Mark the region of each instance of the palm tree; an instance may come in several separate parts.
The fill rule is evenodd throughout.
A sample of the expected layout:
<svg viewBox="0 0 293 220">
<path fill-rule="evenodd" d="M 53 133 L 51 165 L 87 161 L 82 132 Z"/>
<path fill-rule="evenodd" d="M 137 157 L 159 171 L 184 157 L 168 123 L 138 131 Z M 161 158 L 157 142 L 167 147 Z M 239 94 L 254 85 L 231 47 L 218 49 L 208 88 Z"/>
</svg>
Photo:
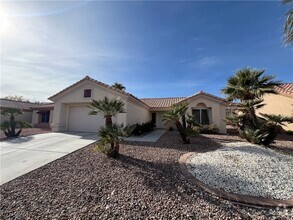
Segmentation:
<svg viewBox="0 0 293 220">
<path fill-rule="evenodd" d="M 123 85 L 123 84 L 116 82 L 111 86 L 114 88 L 120 90 L 125 91 L 126 87 L 124 86 Z"/>
<path fill-rule="evenodd" d="M 163 118 L 163 122 L 164 120 L 166 124 L 167 123 L 172 120 L 175 124 L 179 132 L 181 137 L 184 144 L 189 144 L 190 142 L 190 141 L 187 137 L 186 125 L 185 120 L 185 115 L 188 108 L 188 103 L 181 103 L 183 104 L 175 105 L 172 108 L 172 109 L 164 113 Z M 181 122 L 182 120 L 182 124 Z"/>
<path fill-rule="evenodd" d="M 263 75 L 266 70 L 261 70 L 253 69 L 248 67 L 237 71 L 234 76 L 230 77 L 225 88 L 221 90 L 224 95 L 226 95 L 228 101 L 233 101 L 238 100 L 242 101 L 247 100 L 252 100 L 256 98 L 261 98 L 265 94 L 269 93 L 276 94 L 274 87 L 279 85 L 282 83 L 279 81 L 272 81 L 276 77 L 269 75 Z"/>
<path fill-rule="evenodd" d="M 115 158 L 119 156 L 119 152 L 120 144 L 123 140 L 123 137 L 129 136 L 132 132 L 133 130 L 133 126 L 124 126 L 123 124 L 119 125 L 117 124 L 113 124 L 110 126 L 102 126 L 99 132 L 99 137 L 100 135 L 101 139 L 96 146 L 96 149 L 101 152 L 106 154 L 107 156 Z"/>
<path fill-rule="evenodd" d="M 16 125 L 20 122 L 15 121 L 15 117 L 20 114 L 22 114 L 22 112 L 20 109 L 14 108 L 2 108 L 1 111 L 1 115 L 8 116 L 9 116 L 10 120 L 9 122 L 7 121 L 2 122 L 1 125 L 1 130 L 3 130 L 5 135 L 8 137 L 17 137 L 21 133 L 22 129 L 18 130 L 17 132 L 15 131 L 16 127 Z"/>
<path fill-rule="evenodd" d="M 90 104 L 89 108 L 92 109 L 89 113 L 91 115 L 103 114 L 105 119 L 105 125 L 107 126 L 111 126 L 112 124 L 112 117 L 118 114 L 118 113 L 122 113 L 125 111 L 124 108 L 124 102 L 120 100 L 116 99 L 109 99 L 108 97 L 104 97 L 104 99 L 100 100 L 92 100 L 91 104 Z"/>
<path fill-rule="evenodd" d="M 291 119 L 281 116 L 268 115 L 259 113 L 262 117 L 256 116 L 256 110 L 259 109 L 265 105 L 262 98 L 266 94 L 277 94 L 273 87 L 280 85 L 281 81 L 273 81 L 274 77 L 269 75 L 263 75 L 265 70 L 259 70 L 248 68 L 244 68 L 244 69 L 237 71 L 234 76 L 230 77 L 228 80 L 226 88 L 222 89 L 222 93 L 226 95 L 229 101 L 238 100 L 240 101 L 237 107 L 237 112 L 227 116 L 225 120 L 236 126 L 238 129 L 240 136 L 253 143 L 267 145 L 271 144 L 277 136 L 279 126 L 286 121 L 290 122 Z"/>
<path fill-rule="evenodd" d="M 293 10 L 292 8 L 287 12 L 286 16 L 287 15 L 286 21 L 284 27 L 285 43 L 289 45 L 293 43 Z M 293 0 L 283 0 L 283 2 L 284 4 L 291 3 L 292 6 Z"/>
</svg>

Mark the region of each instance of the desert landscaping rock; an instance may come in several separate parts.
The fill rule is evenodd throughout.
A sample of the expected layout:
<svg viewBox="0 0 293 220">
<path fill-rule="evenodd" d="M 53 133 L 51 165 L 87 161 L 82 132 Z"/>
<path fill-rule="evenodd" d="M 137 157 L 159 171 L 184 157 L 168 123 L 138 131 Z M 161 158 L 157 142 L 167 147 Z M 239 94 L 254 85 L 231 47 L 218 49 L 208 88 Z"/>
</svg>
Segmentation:
<svg viewBox="0 0 293 220">
<path fill-rule="evenodd" d="M 93 153 L 93 146 L 86 147 L 1 186 L 0 200 L 1 204 L 0 208 L 1 212 L 0 219 L 292 219 L 292 209 L 266 210 L 253 209 L 234 205 L 228 201 L 223 200 L 206 193 L 201 189 L 191 184 L 181 175 L 178 160 L 181 155 L 191 151 L 198 152 L 209 152 L 220 148 L 222 142 L 234 142 L 237 137 L 218 135 L 199 135 L 191 139 L 192 145 L 183 145 L 177 132 L 166 132 L 156 143 L 128 142 L 121 145 L 121 155 L 119 159 L 111 159 L 99 153 Z"/>
<path fill-rule="evenodd" d="M 270 149 L 244 142 L 224 143 L 223 147 L 215 151 L 206 153 L 195 153 L 187 159 L 187 166 L 190 172 L 199 180 L 213 187 L 221 189 L 227 192 L 230 192 L 238 194 L 249 195 L 274 199 L 288 199 L 293 198 L 293 160 L 292 156 L 282 154 Z"/>
</svg>

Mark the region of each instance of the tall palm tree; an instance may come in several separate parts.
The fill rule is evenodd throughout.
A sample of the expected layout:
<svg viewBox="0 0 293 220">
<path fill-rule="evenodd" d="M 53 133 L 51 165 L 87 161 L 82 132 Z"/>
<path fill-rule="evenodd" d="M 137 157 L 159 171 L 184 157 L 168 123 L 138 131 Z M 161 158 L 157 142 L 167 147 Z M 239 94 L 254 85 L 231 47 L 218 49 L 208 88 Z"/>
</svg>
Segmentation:
<svg viewBox="0 0 293 220">
<path fill-rule="evenodd" d="M 185 120 L 185 115 L 188 108 L 188 103 L 181 103 L 183 104 L 175 105 L 168 111 L 164 113 L 163 118 L 163 122 L 164 120 L 166 124 L 167 123 L 172 120 L 175 124 L 179 132 L 181 137 L 184 144 L 189 144 L 190 142 L 191 141 L 187 138 L 187 134 Z"/>
<path fill-rule="evenodd" d="M 276 77 L 269 75 L 263 75 L 266 70 L 259 70 L 248 67 L 237 71 L 234 76 L 230 77 L 225 88 L 221 90 L 224 95 L 226 95 L 228 101 L 232 101 L 239 100 L 241 101 L 257 99 L 261 98 L 264 94 L 270 93 L 273 94 L 277 94 L 273 87 L 280 85 L 281 83 L 280 81 L 276 81 L 272 80 Z"/>
<path fill-rule="evenodd" d="M 293 8 L 292 8 L 287 12 L 286 16 L 287 15 L 286 21 L 284 27 L 285 43 L 289 45 L 291 44 L 292 46 L 293 42 Z M 292 7 L 293 3 L 293 0 L 283 0 L 283 3 L 286 4 L 291 4 Z"/>
<path fill-rule="evenodd" d="M 112 85 L 113 88 L 124 91 L 126 88 L 127 87 L 123 86 L 123 84 L 116 82 Z"/>
<path fill-rule="evenodd" d="M 1 115 L 8 116 L 9 116 L 10 121 L 5 121 L 1 123 L 1 130 L 3 130 L 5 135 L 8 137 L 17 137 L 21 133 L 22 129 L 21 129 L 16 132 L 16 125 L 20 122 L 16 122 L 15 120 L 15 117 L 20 114 L 22 114 L 22 112 L 20 109 L 14 108 L 2 108 L 1 111 Z"/>
<path fill-rule="evenodd" d="M 89 107 L 92 110 L 88 113 L 91 115 L 103 114 L 105 119 L 105 125 L 107 126 L 111 126 L 112 124 L 112 117 L 118 114 L 118 113 L 122 113 L 125 111 L 124 108 L 124 102 L 120 100 L 116 99 L 109 99 L 108 97 L 104 97 L 104 99 L 100 100 L 92 100 Z"/>
</svg>

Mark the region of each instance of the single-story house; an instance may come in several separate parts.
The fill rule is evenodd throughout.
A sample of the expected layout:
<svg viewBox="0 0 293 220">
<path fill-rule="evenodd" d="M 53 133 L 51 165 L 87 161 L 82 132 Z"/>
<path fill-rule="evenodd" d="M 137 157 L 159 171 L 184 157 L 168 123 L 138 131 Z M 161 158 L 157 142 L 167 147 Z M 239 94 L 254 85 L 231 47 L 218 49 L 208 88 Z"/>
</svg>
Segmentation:
<svg viewBox="0 0 293 220">
<path fill-rule="evenodd" d="M 173 104 L 177 104 L 185 101 L 189 102 L 188 113 L 195 115 L 198 122 L 202 124 L 214 124 L 218 126 L 220 133 L 226 133 L 226 125 L 223 119 L 226 113 L 226 107 L 230 104 L 224 99 L 201 91 L 189 97 L 169 98 L 151 98 L 139 99 L 131 94 L 121 90 L 116 89 L 108 85 L 86 76 L 86 77 L 48 98 L 54 103 L 54 111 L 51 104 L 50 108 L 43 109 L 47 114 L 46 122 L 51 123 L 51 127 L 53 131 L 68 131 L 91 132 L 96 132 L 100 126 L 104 125 L 104 119 L 102 115 L 88 115 L 90 110 L 88 107 L 92 99 L 102 99 L 106 96 L 110 98 L 115 98 L 124 102 L 125 106 L 125 113 L 120 113 L 113 118 L 113 122 L 127 124 L 131 124 L 147 122 L 151 120 L 155 122 L 157 128 L 167 128 L 173 124 L 164 125 L 162 121 L 164 112 L 170 109 Z M 34 111 L 34 115 L 43 111 L 39 108 Z"/>
<path fill-rule="evenodd" d="M 0 109 L 3 108 L 14 108 L 22 110 L 22 114 L 17 115 L 15 118 L 16 121 L 25 122 L 32 125 L 32 127 L 41 128 L 50 128 L 50 123 L 51 125 L 53 116 L 52 118 L 53 113 L 54 105 L 53 103 L 34 103 L 26 101 L 18 101 L 1 98 L 0 101 Z M 9 116 L 7 116 L 1 115 L 1 123 L 5 121 L 9 121 L 10 120 Z M 51 116 L 50 118 L 50 114 L 51 112 Z"/>
<path fill-rule="evenodd" d="M 275 87 L 276 92 L 278 92 L 278 94 L 265 94 L 263 98 L 266 105 L 258 110 L 257 112 L 259 112 L 267 114 L 278 114 L 286 116 L 293 117 L 293 83 L 285 83 L 277 87 Z M 286 125 L 288 126 L 284 126 L 282 127 L 286 130 L 292 130 L 293 132 L 293 123 L 289 124 Z"/>
<path fill-rule="evenodd" d="M 13 108 L 20 109 L 22 112 L 22 114 L 16 116 L 15 120 L 18 121 L 26 122 L 27 123 L 31 123 L 32 121 L 32 117 L 33 111 L 31 108 L 39 105 L 38 103 L 34 103 L 22 101 L 16 101 L 3 98 L 1 98 L 0 101 L 0 108 Z M 8 121 L 10 120 L 9 116 L 7 116 L 1 115 L 1 123 L 4 121 Z"/>
</svg>

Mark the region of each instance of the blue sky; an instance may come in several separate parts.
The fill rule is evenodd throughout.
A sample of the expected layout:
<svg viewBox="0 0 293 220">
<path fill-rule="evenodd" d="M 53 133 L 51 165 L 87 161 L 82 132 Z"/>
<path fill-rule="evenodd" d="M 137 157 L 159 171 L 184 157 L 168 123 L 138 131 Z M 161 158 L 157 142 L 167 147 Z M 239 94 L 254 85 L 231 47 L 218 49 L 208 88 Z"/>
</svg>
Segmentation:
<svg viewBox="0 0 293 220">
<path fill-rule="evenodd" d="M 121 82 L 126 86 L 127 91 L 140 98 L 149 97 L 168 97 L 189 96 L 201 90 L 216 95 L 221 95 L 219 90 L 225 86 L 227 78 L 240 68 L 249 66 L 261 69 L 266 69 L 268 74 L 273 74 L 280 80 L 287 82 L 293 82 L 293 53 L 292 48 L 284 47 L 282 39 L 283 26 L 288 8 L 277 1 L 229 1 L 203 2 L 199 1 L 179 2 L 154 2 L 130 1 L 126 2 L 74 1 L 51 1 L 13 2 L 1 2 L 2 19 L 5 24 L 1 36 L 1 97 L 14 94 L 21 95 L 35 101 L 46 101 L 48 97 L 88 75 L 100 81 L 110 84 L 114 82 Z"/>
</svg>

